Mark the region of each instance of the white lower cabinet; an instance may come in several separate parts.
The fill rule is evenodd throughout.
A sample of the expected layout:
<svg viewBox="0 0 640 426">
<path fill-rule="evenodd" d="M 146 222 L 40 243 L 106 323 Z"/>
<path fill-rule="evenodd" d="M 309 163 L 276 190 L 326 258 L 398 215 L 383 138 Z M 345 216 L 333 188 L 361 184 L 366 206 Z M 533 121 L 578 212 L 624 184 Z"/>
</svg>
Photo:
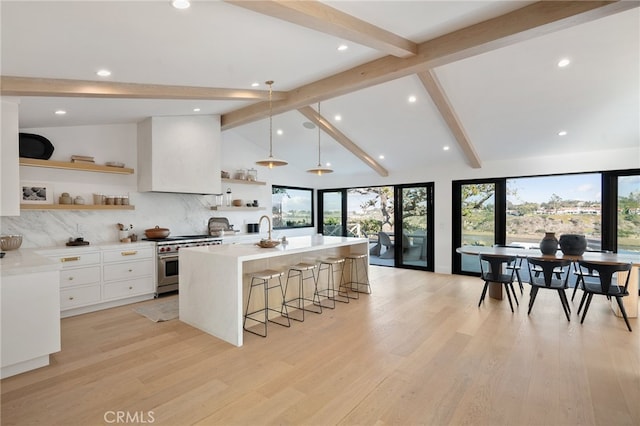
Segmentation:
<svg viewBox="0 0 640 426">
<path fill-rule="evenodd" d="M 155 250 L 148 248 L 149 249 L 131 250 L 109 250 L 103 252 L 103 298 L 106 300 L 133 296 L 142 294 L 155 292 L 155 279 L 154 275 L 155 269 Z"/>
<path fill-rule="evenodd" d="M 149 299 L 155 297 L 156 267 L 155 246 L 151 243 L 134 243 L 123 245 L 111 245 L 103 247 L 98 246 L 62 249 L 43 250 L 39 253 L 59 262 L 63 265 L 60 274 L 60 308 L 62 318 Z"/>
<path fill-rule="evenodd" d="M 2 340 L 0 359 L 0 378 L 5 378 L 30 370 L 48 365 L 50 354 L 60 351 L 61 347 L 60 330 L 60 308 L 58 304 L 59 290 L 57 283 L 59 279 L 59 270 L 46 271 L 2 276 L 1 295 L 0 325 Z"/>
</svg>

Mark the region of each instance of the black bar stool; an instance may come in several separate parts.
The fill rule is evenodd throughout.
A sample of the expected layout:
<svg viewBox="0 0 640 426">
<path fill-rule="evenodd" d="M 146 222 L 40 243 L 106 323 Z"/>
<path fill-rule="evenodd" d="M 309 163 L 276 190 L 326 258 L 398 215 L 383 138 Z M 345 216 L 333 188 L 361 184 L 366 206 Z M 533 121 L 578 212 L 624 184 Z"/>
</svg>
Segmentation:
<svg viewBox="0 0 640 426">
<path fill-rule="evenodd" d="M 345 257 L 330 257 L 318 260 L 318 275 L 317 280 L 319 281 L 323 271 L 327 271 L 327 288 L 318 290 L 319 296 L 324 296 L 333 303 L 321 306 L 325 308 L 334 309 L 336 305 L 335 302 L 349 303 L 349 298 L 340 295 L 338 290 L 335 287 L 335 278 L 336 268 L 340 266 L 340 277 L 342 278 L 345 261 Z"/>
<path fill-rule="evenodd" d="M 284 303 L 285 298 L 282 286 L 281 279 L 285 272 L 268 269 L 261 271 L 250 273 L 251 279 L 250 289 L 244 316 L 243 329 L 248 332 L 263 337 L 267 337 L 267 323 L 270 322 L 286 327 L 290 327 L 290 322 L 286 306 Z M 251 312 L 248 312 L 254 287 L 263 286 L 264 294 L 264 307 Z M 282 302 L 280 303 L 281 309 L 279 311 L 269 306 L 269 290 L 280 288 L 280 295 Z M 264 333 L 262 334 L 247 328 L 247 320 L 253 321 L 264 325 Z M 278 313 L 282 318 L 286 319 L 286 324 L 282 319 L 280 323 L 269 318 L 269 310 Z M 255 319 L 260 314 L 264 314 L 264 319 Z M 278 279 L 277 283 L 272 283 L 271 279 Z"/>
<path fill-rule="evenodd" d="M 287 313 L 287 317 L 296 321 L 304 322 L 305 311 L 312 312 L 318 314 L 322 314 L 322 307 L 318 293 L 317 286 L 317 279 L 315 273 L 318 265 L 314 263 L 300 262 L 289 267 L 284 293 L 286 296 L 289 285 L 289 280 L 298 278 L 298 292 L 297 297 L 284 301 L 283 306 L 290 308 L 294 308 L 302 312 L 301 318 L 295 318 Z M 305 297 L 304 288 L 304 282 L 308 280 L 312 280 L 314 288 L 312 298 Z M 310 309 L 305 305 L 305 301 L 309 301 L 313 306 L 317 306 L 317 310 Z M 308 275 L 305 277 L 305 272 Z"/>
<path fill-rule="evenodd" d="M 350 299 L 359 299 L 359 294 L 364 293 L 371 294 L 371 288 L 368 276 L 367 254 L 350 254 L 345 257 L 345 264 L 343 268 L 339 290 L 339 294 Z M 364 271 L 364 281 L 360 281 L 360 275 L 358 271 L 358 265 L 360 264 Z M 344 277 L 344 269 L 349 266 L 349 280 L 345 282 Z M 360 286 L 365 286 L 366 291 L 361 291 Z M 356 294 L 354 296 L 349 295 L 350 291 Z"/>
</svg>

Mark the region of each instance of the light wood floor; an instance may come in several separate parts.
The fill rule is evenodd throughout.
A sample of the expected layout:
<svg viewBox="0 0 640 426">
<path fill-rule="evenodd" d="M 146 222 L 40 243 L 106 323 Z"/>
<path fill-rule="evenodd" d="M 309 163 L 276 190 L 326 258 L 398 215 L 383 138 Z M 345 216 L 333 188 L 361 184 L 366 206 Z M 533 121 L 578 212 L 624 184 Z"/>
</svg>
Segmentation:
<svg viewBox="0 0 640 426">
<path fill-rule="evenodd" d="M 156 324 L 132 311 L 132 305 L 62 320 L 62 351 L 53 356 L 51 366 L 2 380 L 2 425 L 91 425 L 116 424 L 117 411 L 131 423 L 163 425 L 329 425 L 336 424 L 359 425 L 467 424 L 478 425 L 640 425 L 640 323 L 632 318 L 633 333 L 628 332 L 622 320 L 614 316 L 604 300 L 595 299 L 583 326 L 573 311 L 570 324 L 566 320 L 556 293 L 540 291 L 532 316 L 526 314 L 528 287 L 515 314 L 511 314 L 507 301 L 486 300 L 482 307 L 476 308 L 481 289 L 480 279 L 372 266 L 372 294 L 319 315 L 308 314 L 306 321 L 287 328 L 270 325 L 268 339 L 245 333 L 245 347 L 236 348 L 176 320 Z"/>
</svg>

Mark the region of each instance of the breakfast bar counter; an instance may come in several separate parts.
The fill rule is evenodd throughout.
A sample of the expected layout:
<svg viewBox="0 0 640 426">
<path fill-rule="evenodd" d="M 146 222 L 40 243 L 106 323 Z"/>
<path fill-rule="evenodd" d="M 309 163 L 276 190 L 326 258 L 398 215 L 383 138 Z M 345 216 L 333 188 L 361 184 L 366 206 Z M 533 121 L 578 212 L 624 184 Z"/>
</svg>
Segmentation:
<svg viewBox="0 0 640 426">
<path fill-rule="evenodd" d="M 243 346 L 243 311 L 248 293 L 248 273 L 266 269 L 282 269 L 301 261 L 315 261 L 324 257 L 352 254 L 368 254 L 368 239 L 362 238 L 317 236 L 290 237 L 287 244 L 281 244 L 273 248 L 261 248 L 254 244 L 225 244 L 181 249 L 179 253 L 179 280 L 180 284 L 179 307 L 179 317 L 181 321 L 237 346 Z"/>
</svg>

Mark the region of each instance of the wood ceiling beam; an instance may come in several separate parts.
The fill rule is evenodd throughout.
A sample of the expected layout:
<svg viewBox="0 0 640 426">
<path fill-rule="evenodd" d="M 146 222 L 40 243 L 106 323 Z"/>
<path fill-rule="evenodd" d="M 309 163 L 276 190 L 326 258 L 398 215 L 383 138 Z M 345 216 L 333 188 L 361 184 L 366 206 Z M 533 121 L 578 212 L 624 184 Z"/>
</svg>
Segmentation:
<svg viewBox="0 0 640 426">
<path fill-rule="evenodd" d="M 386 54 L 398 57 L 407 57 L 417 54 L 418 48 L 417 44 L 411 41 L 317 1 L 282 1 L 278 0 L 266 1 L 228 0 L 226 2 L 234 5 L 295 24 L 357 43 L 380 51 Z"/>
<path fill-rule="evenodd" d="M 265 101 L 269 99 L 269 91 L 186 86 L 163 85 L 75 80 L 0 76 L 0 93 L 4 96 L 28 96 L 63 97 L 114 98 L 151 99 L 175 99 L 220 100 L 242 100 Z M 273 99 L 282 100 L 287 96 L 284 92 L 273 92 Z"/>
<path fill-rule="evenodd" d="M 429 70 L 417 74 L 417 75 L 444 119 L 467 159 L 468 164 L 473 168 L 481 168 L 481 160 L 474 147 L 467 135 L 454 109 L 433 70 Z"/>
<path fill-rule="evenodd" d="M 382 166 L 350 139 L 315 110 L 309 106 L 306 106 L 298 109 L 299 112 L 316 125 L 323 131 L 330 136 L 349 151 L 375 171 L 381 176 L 386 177 L 390 173 Z"/>
<path fill-rule="evenodd" d="M 530 39 L 638 7 L 640 2 L 634 1 L 541 1 L 511 12 L 419 44 L 419 51 L 417 55 L 406 58 L 387 56 L 297 88 L 288 92 L 287 99 L 273 103 L 273 113 L 278 114 L 302 107 L 433 68 Z M 225 130 L 261 119 L 268 115 L 268 105 L 254 104 L 222 115 L 222 128 Z"/>
</svg>

